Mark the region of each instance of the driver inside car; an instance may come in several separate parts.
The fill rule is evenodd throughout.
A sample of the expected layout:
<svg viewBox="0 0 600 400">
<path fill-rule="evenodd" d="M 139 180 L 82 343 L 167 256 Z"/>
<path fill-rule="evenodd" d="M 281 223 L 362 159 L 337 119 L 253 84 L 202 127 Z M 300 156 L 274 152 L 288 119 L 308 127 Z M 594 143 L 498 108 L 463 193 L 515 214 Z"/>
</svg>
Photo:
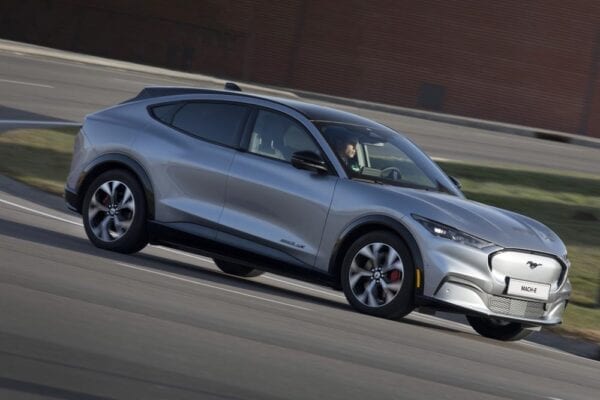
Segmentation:
<svg viewBox="0 0 600 400">
<path fill-rule="evenodd" d="M 337 154 L 340 159 L 348 169 L 354 172 L 360 172 L 360 168 L 356 154 L 356 147 L 359 141 L 355 138 L 346 138 L 348 139 L 338 141 L 337 150 Z"/>
</svg>

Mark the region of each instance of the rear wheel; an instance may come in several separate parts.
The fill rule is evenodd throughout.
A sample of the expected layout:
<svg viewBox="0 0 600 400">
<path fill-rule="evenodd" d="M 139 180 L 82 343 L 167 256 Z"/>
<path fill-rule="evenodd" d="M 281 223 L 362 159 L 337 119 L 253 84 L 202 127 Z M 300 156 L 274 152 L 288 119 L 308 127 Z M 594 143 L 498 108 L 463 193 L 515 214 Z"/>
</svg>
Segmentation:
<svg viewBox="0 0 600 400">
<path fill-rule="evenodd" d="M 243 277 L 256 277 L 264 273 L 263 271 L 231 262 L 222 260 L 214 259 L 215 263 L 219 269 L 228 274 Z"/>
<path fill-rule="evenodd" d="M 96 247 L 123 253 L 131 253 L 141 250 L 148 242 L 148 235 L 146 227 L 146 207 L 143 190 L 136 178 L 129 172 L 122 170 L 109 170 L 98 176 L 89 186 L 84 198 L 82 212 L 84 226 L 87 236 Z"/>
<path fill-rule="evenodd" d="M 377 231 L 365 235 L 357 239 L 349 248 L 344 258 L 341 271 L 341 282 L 344 293 L 350 304 L 360 312 L 384 318 L 395 319 L 403 317 L 412 311 L 414 307 L 414 266 L 409 252 L 405 244 L 398 236 L 386 231 Z"/>
<path fill-rule="evenodd" d="M 522 339 L 531 334 L 531 330 L 524 329 L 522 324 L 514 322 L 504 321 L 499 319 L 479 316 L 467 316 L 468 321 L 474 330 L 482 336 L 503 341 L 516 341 Z"/>
</svg>

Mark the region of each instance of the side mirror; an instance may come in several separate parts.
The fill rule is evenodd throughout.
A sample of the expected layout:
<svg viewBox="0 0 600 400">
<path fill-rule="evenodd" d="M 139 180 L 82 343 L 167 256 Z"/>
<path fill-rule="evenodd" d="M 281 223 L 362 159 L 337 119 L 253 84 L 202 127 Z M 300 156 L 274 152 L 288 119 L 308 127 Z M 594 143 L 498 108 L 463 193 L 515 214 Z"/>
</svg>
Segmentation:
<svg viewBox="0 0 600 400">
<path fill-rule="evenodd" d="M 311 151 L 299 151 L 292 154 L 291 163 L 295 168 L 302 169 L 322 174 L 328 172 L 328 169 L 325 160 L 319 155 Z"/>
<path fill-rule="evenodd" d="M 460 182 L 457 178 L 453 176 L 449 176 L 450 179 L 457 188 L 460 189 L 462 188 L 462 184 Z"/>
</svg>

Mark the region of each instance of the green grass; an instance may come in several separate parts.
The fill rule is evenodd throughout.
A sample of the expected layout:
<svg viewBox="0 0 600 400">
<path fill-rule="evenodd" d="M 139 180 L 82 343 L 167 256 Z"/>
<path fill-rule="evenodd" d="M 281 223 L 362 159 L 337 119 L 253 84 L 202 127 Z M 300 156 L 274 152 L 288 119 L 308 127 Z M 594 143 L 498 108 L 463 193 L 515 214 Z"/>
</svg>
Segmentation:
<svg viewBox="0 0 600 400">
<path fill-rule="evenodd" d="M 570 278 L 573 285 L 573 295 L 565 316 L 564 324 L 558 329 L 564 333 L 570 333 L 600 341 L 600 308 L 595 308 L 600 284 L 600 177 L 554 171 L 539 171 L 518 169 L 502 166 L 487 166 L 450 162 L 440 162 L 441 167 L 448 173 L 460 179 L 465 193 L 471 199 L 525 214 L 541 221 L 557 232 L 567 245 L 572 263 Z M 62 194 L 64 184 L 70 163 L 76 128 L 60 129 L 20 129 L 0 133 L 0 173 L 52 193 Z"/>
<path fill-rule="evenodd" d="M 70 165 L 75 137 L 78 128 L 61 128 L 60 130 L 50 129 L 19 129 L 0 132 L 0 172 L 17 180 L 55 194 L 63 194 L 64 185 Z"/>
</svg>

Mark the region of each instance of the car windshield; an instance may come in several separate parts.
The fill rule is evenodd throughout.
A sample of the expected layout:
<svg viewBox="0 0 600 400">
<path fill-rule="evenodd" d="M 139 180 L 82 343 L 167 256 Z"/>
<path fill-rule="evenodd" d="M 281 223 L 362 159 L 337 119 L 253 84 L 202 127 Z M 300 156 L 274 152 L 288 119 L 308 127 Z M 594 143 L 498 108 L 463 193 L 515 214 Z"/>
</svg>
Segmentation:
<svg viewBox="0 0 600 400">
<path fill-rule="evenodd" d="M 382 183 L 454 194 L 462 197 L 462 194 L 439 167 L 415 145 L 411 141 L 394 131 L 382 125 L 365 126 L 340 122 L 318 121 L 313 121 L 327 141 L 346 170 L 350 178 L 367 180 Z"/>
</svg>

